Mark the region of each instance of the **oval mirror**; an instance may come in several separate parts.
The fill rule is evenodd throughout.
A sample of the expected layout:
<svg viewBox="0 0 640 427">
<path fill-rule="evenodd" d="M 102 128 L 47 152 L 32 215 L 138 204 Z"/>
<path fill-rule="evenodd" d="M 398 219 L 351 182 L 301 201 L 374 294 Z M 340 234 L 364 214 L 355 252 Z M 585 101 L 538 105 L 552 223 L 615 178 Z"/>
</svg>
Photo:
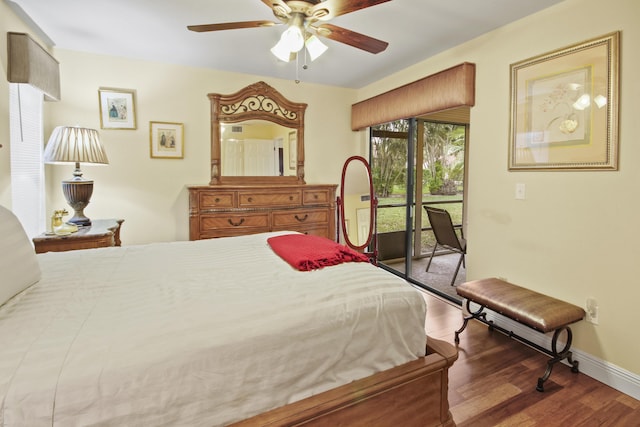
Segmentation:
<svg viewBox="0 0 640 427">
<path fill-rule="evenodd" d="M 343 167 L 340 189 L 340 197 L 338 201 L 341 233 L 346 245 L 358 251 L 369 255 L 372 261 L 375 262 L 377 255 L 375 236 L 375 230 L 376 222 L 375 217 L 377 200 L 374 193 L 370 166 L 365 158 L 358 156 L 351 156 L 345 163 Z"/>
</svg>

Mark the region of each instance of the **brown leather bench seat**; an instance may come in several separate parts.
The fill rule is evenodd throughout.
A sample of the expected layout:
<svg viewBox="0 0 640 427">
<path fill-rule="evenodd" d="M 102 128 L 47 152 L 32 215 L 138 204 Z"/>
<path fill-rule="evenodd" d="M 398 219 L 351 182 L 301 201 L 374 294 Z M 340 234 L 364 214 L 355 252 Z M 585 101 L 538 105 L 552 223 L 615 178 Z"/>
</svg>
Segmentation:
<svg viewBox="0 0 640 427">
<path fill-rule="evenodd" d="M 525 325 L 544 333 L 554 331 L 562 327 L 582 320 L 586 312 L 580 307 L 516 285 L 499 279 L 489 278 L 464 283 L 458 286 L 456 290 L 459 295 Z"/>
<path fill-rule="evenodd" d="M 496 278 L 488 278 L 464 283 L 455 288 L 458 294 L 467 300 L 466 305 L 469 316 L 464 317 L 464 322 L 461 328 L 455 332 L 455 342 L 459 344 L 459 335 L 466 327 L 469 320 L 476 319 L 488 324 L 491 329 L 497 329 L 553 357 L 547 364 L 547 369 L 544 375 L 538 379 L 537 390 L 544 391 L 543 384 L 550 375 L 553 364 L 566 358 L 572 366 L 572 371 L 578 373 L 578 362 L 572 360 L 572 355 L 570 350 L 572 335 L 569 325 L 582 320 L 586 313 L 582 308 L 566 302 L 522 287 Z M 496 325 L 492 320 L 487 322 L 485 308 L 493 311 L 518 322 L 542 333 L 554 332 L 550 350 L 545 348 Z M 566 333 L 565 346 L 560 352 L 557 348 L 557 341 L 562 332 Z M 471 311 L 471 302 L 481 305 L 477 311 Z"/>
</svg>

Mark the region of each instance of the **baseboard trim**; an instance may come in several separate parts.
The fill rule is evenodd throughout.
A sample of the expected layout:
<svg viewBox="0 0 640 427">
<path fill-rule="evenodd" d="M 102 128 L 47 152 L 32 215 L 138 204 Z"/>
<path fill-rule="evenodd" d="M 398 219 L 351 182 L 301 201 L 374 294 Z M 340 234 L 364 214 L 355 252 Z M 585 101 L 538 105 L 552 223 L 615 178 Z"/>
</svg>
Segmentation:
<svg viewBox="0 0 640 427">
<path fill-rule="evenodd" d="M 572 348 L 573 360 L 578 360 L 580 372 L 594 379 L 636 399 L 640 400 L 640 376 L 578 349 Z M 535 331 L 511 319 L 491 311 L 487 310 L 487 320 L 491 320 L 502 327 L 536 344 L 550 349 L 552 337 L 551 334 L 543 334 Z M 462 305 L 464 315 L 466 316 L 466 304 L 464 301 Z M 472 310 L 477 310 L 479 306 L 472 304 Z M 559 339 L 559 348 L 562 348 Z M 565 360 L 563 363 L 568 364 Z"/>
</svg>

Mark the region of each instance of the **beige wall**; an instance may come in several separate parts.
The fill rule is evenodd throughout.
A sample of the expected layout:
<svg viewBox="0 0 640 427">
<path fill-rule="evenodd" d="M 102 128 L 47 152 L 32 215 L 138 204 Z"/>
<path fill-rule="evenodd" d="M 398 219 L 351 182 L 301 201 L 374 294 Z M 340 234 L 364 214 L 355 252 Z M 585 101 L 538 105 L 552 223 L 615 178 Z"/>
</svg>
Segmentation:
<svg viewBox="0 0 640 427">
<path fill-rule="evenodd" d="M 472 108 L 469 156 L 469 187 L 467 229 L 469 245 L 467 277 L 471 279 L 497 276 L 584 307 L 588 297 L 595 297 L 599 304 L 600 325 L 596 326 L 581 321 L 574 329 L 574 345 L 581 350 L 635 373 L 640 373 L 640 354 L 635 326 L 640 289 L 637 276 L 637 243 L 640 239 L 640 226 L 637 219 L 640 208 L 640 145 L 637 141 L 640 130 L 639 109 L 635 103 L 640 94 L 640 81 L 637 76 L 640 65 L 640 25 L 640 3 L 636 0 L 610 0 L 605 4 L 599 0 L 566 0 L 558 5 L 452 49 L 360 90 L 357 98 L 361 100 L 465 61 L 477 63 L 476 90 L 476 106 Z M 509 120 L 509 67 L 511 63 L 612 32 L 621 30 L 620 107 L 620 170 L 615 172 L 508 172 L 507 167 Z M 514 200 L 516 182 L 526 184 L 526 200 Z"/>
</svg>

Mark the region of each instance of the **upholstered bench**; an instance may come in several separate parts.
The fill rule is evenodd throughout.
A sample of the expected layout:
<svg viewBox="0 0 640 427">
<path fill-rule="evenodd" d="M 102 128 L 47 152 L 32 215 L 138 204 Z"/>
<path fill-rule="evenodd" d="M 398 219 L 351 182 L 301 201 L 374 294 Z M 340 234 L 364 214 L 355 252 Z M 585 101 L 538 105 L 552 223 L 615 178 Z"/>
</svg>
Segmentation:
<svg viewBox="0 0 640 427">
<path fill-rule="evenodd" d="M 585 316 L 585 311 L 580 307 L 513 284 L 496 278 L 489 278 L 463 283 L 456 288 L 458 295 L 466 299 L 466 307 L 469 315 L 464 317 L 464 322 L 461 328 L 455 332 L 455 342 L 459 344 L 459 335 L 466 327 L 469 320 L 476 319 L 488 325 L 491 330 L 496 329 L 552 357 L 548 362 L 544 375 L 538 379 L 536 390 L 544 392 L 544 382 L 549 378 L 554 364 L 566 358 L 571 366 L 572 372 L 578 373 L 578 361 L 574 361 L 570 350 L 572 339 L 572 333 L 569 325 L 582 320 Z M 551 350 L 547 349 L 497 325 L 492 321 L 486 321 L 485 308 L 491 310 L 542 333 L 554 332 L 551 344 Z M 563 349 L 557 350 L 557 340 L 564 330 L 566 334 L 566 341 Z M 479 309 L 473 312 L 470 305 L 472 302 L 480 305 Z"/>
</svg>

